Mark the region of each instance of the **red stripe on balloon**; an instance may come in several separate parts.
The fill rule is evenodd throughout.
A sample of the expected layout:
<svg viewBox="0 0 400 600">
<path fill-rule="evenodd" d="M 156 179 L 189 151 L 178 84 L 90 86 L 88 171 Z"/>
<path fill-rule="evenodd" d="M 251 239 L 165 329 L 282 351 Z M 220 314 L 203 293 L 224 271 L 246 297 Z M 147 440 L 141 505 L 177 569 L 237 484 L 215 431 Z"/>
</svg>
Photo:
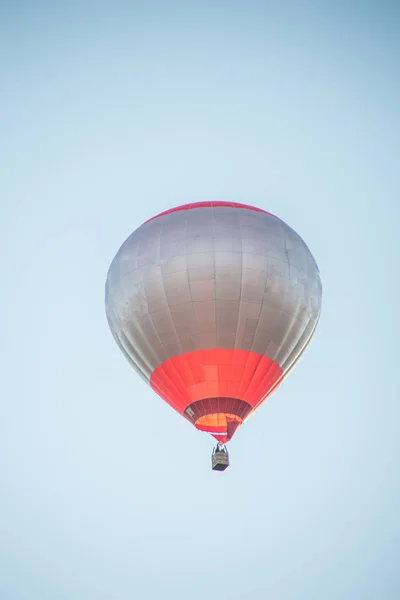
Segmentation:
<svg viewBox="0 0 400 600">
<path fill-rule="evenodd" d="M 210 349 L 185 353 L 169 359 L 157 367 L 150 377 L 150 385 L 161 397 L 182 415 L 189 405 L 196 401 L 208 398 L 227 397 L 240 399 L 250 404 L 253 409 L 259 406 L 280 383 L 283 377 L 282 368 L 270 358 L 253 352 L 237 349 Z"/>
<path fill-rule="evenodd" d="M 145 221 L 147 223 L 161 216 L 167 215 L 176 212 L 184 210 L 190 210 L 199 208 L 222 207 L 224 206 L 229 207 L 247 209 L 275 216 L 270 213 L 260 208 L 240 203 L 223 201 L 202 201 L 204 202 L 191 203 L 175 207 L 167 210 Z"/>
</svg>

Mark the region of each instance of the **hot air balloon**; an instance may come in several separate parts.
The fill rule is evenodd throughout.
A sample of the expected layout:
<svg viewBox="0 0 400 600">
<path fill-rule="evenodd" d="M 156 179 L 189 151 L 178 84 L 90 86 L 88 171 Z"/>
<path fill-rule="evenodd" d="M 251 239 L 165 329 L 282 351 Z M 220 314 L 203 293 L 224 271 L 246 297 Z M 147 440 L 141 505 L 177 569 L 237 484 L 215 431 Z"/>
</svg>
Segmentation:
<svg viewBox="0 0 400 600">
<path fill-rule="evenodd" d="M 229 463 L 226 445 L 238 429 L 283 381 L 302 355 L 313 335 L 320 316 L 322 291 L 318 267 L 308 247 L 297 233 L 279 218 L 257 207 L 232 202 L 212 201 L 178 206 L 149 219 L 131 234 L 118 251 L 108 271 L 105 299 L 108 323 L 118 345 L 134 369 L 158 395 L 199 430 L 210 434 L 219 442 L 212 455 L 212 469 L 224 470 Z"/>
</svg>

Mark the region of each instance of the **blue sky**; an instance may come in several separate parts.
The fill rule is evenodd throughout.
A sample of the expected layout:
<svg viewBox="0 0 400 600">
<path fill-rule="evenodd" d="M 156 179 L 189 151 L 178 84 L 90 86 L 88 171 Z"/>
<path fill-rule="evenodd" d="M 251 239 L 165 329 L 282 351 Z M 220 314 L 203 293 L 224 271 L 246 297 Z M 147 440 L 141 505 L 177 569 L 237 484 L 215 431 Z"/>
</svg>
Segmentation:
<svg viewBox="0 0 400 600">
<path fill-rule="evenodd" d="M 171 598 L 241 600 L 255 596 L 275 600 L 398 599 L 400 592 L 397 558 L 399 551 L 399 385 L 396 377 L 398 349 L 399 165 L 399 7 L 397 2 L 249 2 L 0 3 L 0 189 L 3 328 L 0 345 L 3 387 L 0 427 L 0 597 L 5 600 L 112 600 Z M 307 353 L 284 384 L 235 437 L 230 446 L 231 466 L 224 474 L 210 472 L 211 443 L 159 399 L 130 368 L 111 337 L 104 314 L 104 284 L 109 264 L 124 239 L 147 218 L 174 205 L 212 198 L 252 203 L 281 217 L 303 237 L 319 264 L 324 290 L 322 319 Z"/>
</svg>

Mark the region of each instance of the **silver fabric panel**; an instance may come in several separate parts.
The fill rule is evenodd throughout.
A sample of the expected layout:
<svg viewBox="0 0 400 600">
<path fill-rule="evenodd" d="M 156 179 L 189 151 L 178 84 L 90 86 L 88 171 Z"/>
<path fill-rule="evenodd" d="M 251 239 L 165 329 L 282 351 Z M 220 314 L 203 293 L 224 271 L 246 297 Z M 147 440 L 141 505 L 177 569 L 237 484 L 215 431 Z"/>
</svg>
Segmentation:
<svg viewBox="0 0 400 600">
<path fill-rule="evenodd" d="M 271 215 L 243 208 L 219 206 L 183 210 L 164 215 L 142 225 L 123 244 L 110 266 L 106 284 L 106 313 L 115 339 L 136 370 L 147 380 L 156 367 L 169 358 L 198 349 L 221 348 L 237 348 L 263 354 L 276 361 L 286 373 L 293 367 L 312 335 L 320 314 L 322 291 L 318 268 L 307 246 L 297 234 L 281 220 Z"/>
</svg>

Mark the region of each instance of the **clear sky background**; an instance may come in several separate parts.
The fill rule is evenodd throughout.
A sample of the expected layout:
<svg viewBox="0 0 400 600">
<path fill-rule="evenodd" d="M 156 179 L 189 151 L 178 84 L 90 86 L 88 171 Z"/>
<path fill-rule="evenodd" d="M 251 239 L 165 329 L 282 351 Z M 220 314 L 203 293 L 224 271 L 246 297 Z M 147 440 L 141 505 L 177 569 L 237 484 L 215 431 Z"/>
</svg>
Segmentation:
<svg viewBox="0 0 400 600">
<path fill-rule="evenodd" d="M 400 44 L 399 2 L 267 2 L 248 1 L 0 2 L 0 144 L 1 277 L 0 520 L 0 599 L 5 600 L 170 600 L 216 598 L 223 600 L 396 600 L 400 597 L 399 550 L 399 324 Z M 319 264 L 324 289 L 322 317 L 316 334 L 303 359 L 284 384 L 239 431 L 230 445 L 231 467 L 223 474 L 210 471 L 211 442 L 160 400 L 131 369 L 109 333 L 104 310 L 104 284 L 110 262 L 124 239 L 146 219 L 177 204 L 215 198 L 254 204 L 281 217 L 303 237 Z"/>
</svg>

